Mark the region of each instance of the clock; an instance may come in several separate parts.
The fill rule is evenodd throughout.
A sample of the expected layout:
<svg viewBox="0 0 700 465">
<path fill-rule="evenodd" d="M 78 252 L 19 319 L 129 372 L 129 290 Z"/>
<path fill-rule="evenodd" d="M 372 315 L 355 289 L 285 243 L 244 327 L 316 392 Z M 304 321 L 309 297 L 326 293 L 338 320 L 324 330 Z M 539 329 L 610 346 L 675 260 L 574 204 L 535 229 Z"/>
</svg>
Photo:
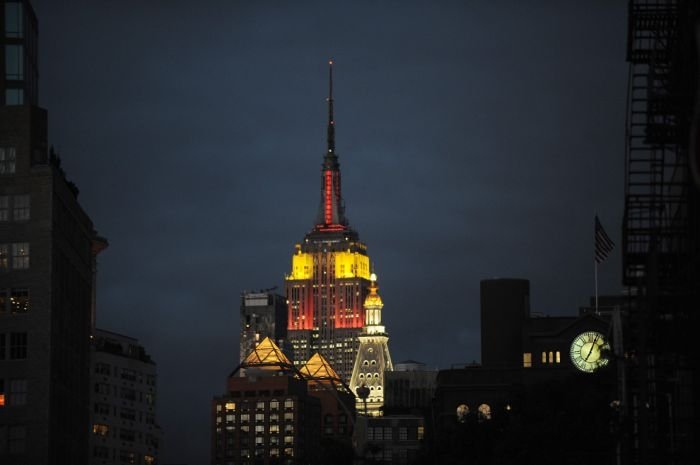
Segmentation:
<svg viewBox="0 0 700 465">
<path fill-rule="evenodd" d="M 608 364 L 609 360 L 606 353 L 610 348 L 609 344 L 602 334 L 594 331 L 587 331 L 576 336 L 571 344 L 570 355 L 572 361 L 575 367 L 584 372 L 591 373 Z"/>
</svg>

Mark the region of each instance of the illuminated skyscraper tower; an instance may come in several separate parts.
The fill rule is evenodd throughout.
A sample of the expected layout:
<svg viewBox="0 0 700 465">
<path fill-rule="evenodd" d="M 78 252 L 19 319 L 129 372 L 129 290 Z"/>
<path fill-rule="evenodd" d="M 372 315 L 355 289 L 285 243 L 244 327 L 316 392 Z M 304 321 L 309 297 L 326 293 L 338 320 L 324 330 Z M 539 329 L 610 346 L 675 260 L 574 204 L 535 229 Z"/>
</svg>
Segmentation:
<svg viewBox="0 0 700 465">
<path fill-rule="evenodd" d="M 330 62 L 329 80 L 327 150 L 324 156 L 322 167 L 321 198 L 318 215 L 314 227 L 305 237 L 302 243 L 295 246 L 291 272 L 286 278 L 286 293 L 288 302 L 288 337 L 293 349 L 293 357 L 296 364 L 303 364 L 316 352 L 320 352 L 331 364 L 342 378 L 347 381 L 351 374 L 358 346 L 357 336 L 361 331 L 365 318 L 363 303 L 368 291 L 370 272 L 369 259 L 366 245 L 360 242 L 358 233 L 351 228 L 345 216 L 341 192 L 341 181 L 340 168 L 335 150 L 332 86 L 332 62 Z"/>
<path fill-rule="evenodd" d="M 384 402 L 385 371 L 392 371 L 393 367 L 388 347 L 388 335 L 382 322 L 381 317 L 383 303 L 381 298 L 377 292 L 376 275 L 372 273 L 370 292 L 366 298 L 364 304 L 366 315 L 366 320 L 364 328 L 358 336 L 359 346 L 350 383 L 350 387 L 357 397 L 357 410 L 373 416 L 381 415 Z M 366 387 L 367 396 L 362 396 L 357 390 L 362 387 Z"/>
</svg>

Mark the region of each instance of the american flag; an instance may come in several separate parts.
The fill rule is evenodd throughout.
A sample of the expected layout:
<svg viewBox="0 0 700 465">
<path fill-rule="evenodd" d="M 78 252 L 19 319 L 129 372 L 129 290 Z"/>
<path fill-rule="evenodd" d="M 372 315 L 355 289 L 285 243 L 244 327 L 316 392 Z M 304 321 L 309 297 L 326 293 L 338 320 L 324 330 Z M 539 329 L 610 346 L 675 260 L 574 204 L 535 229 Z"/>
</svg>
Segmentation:
<svg viewBox="0 0 700 465">
<path fill-rule="evenodd" d="M 614 242 L 609 237 L 602 226 L 597 215 L 596 214 L 595 221 L 595 260 L 598 264 L 605 261 L 614 247 Z"/>
</svg>

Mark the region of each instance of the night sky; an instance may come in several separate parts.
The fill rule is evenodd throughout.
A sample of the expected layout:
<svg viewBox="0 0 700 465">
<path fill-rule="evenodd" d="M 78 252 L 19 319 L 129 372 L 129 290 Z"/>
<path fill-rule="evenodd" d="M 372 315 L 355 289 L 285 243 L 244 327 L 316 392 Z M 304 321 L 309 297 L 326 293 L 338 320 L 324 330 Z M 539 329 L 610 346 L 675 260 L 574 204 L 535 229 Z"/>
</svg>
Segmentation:
<svg viewBox="0 0 700 465">
<path fill-rule="evenodd" d="M 320 197 L 320 166 L 325 149 L 327 60 L 334 58 L 336 136 L 347 216 L 366 244 L 377 273 L 393 360 L 417 359 L 438 368 L 480 359 L 479 280 L 492 277 L 517 277 L 531 280 L 532 311 L 573 316 L 593 292 L 593 219 L 596 211 L 618 248 L 600 270 L 600 293 L 621 291 L 619 249 L 623 202 L 624 124 L 627 66 L 625 62 L 626 1 L 492 2 L 339 2 L 34 0 L 40 31 L 40 104 L 49 110 L 49 135 L 69 176 L 80 188 L 79 201 L 111 245 L 99 258 L 97 326 L 139 338 L 159 365 L 159 420 L 165 432 L 162 462 L 209 463 L 210 398 L 223 393 L 225 378 L 237 364 L 240 292 L 283 285 L 295 243 L 312 227 Z"/>
</svg>

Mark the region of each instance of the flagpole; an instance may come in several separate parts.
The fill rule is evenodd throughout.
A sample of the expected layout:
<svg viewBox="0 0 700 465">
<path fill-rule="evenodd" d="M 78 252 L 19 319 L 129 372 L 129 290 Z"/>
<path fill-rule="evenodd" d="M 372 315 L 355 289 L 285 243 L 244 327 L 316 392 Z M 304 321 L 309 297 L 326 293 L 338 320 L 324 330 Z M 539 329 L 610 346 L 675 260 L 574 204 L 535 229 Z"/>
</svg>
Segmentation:
<svg viewBox="0 0 700 465">
<path fill-rule="evenodd" d="M 595 292 L 595 313 L 598 314 L 598 277 L 597 268 L 598 262 L 597 262 L 594 257 L 594 272 Z"/>
</svg>

